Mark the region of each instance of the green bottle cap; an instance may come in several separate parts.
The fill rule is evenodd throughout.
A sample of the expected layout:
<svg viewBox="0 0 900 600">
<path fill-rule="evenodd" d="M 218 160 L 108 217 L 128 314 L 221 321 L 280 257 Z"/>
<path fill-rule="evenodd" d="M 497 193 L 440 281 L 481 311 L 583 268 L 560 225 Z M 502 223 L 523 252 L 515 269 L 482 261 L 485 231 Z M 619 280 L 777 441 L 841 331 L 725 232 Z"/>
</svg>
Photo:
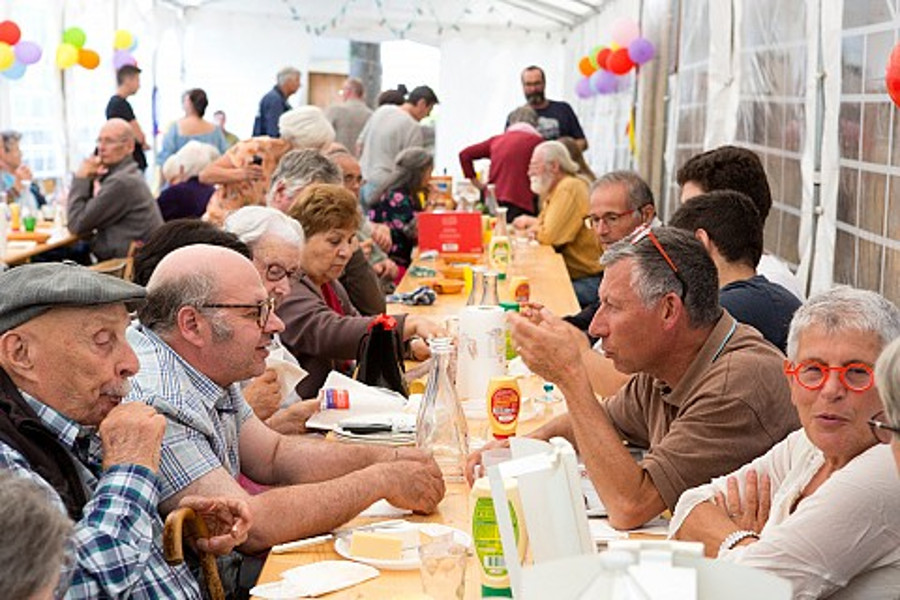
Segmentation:
<svg viewBox="0 0 900 600">
<path fill-rule="evenodd" d="M 516 302 L 500 302 L 500 306 L 502 307 L 504 311 L 508 311 L 519 312 L 519 304 Z"/>
</svg>

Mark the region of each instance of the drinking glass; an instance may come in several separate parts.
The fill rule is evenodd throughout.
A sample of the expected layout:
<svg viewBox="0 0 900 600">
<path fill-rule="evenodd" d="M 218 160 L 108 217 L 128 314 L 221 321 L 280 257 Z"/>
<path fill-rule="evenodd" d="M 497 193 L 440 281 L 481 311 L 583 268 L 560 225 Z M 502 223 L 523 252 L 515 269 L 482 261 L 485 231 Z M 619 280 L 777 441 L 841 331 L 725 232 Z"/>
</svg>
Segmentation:
<svg viewBox="0 0 900 600">
<path fill-rule="evenodd" d="M 463 600 L 465 595 L 465 574 L 468 557 L 467 549 L 464 545 L 454 542 L 451 536 L 447 536 L 426 544 L 420 545 L 418 550 L 420 559 L 420 571 L 423 591 L 434 600 Z"/>
</svg>

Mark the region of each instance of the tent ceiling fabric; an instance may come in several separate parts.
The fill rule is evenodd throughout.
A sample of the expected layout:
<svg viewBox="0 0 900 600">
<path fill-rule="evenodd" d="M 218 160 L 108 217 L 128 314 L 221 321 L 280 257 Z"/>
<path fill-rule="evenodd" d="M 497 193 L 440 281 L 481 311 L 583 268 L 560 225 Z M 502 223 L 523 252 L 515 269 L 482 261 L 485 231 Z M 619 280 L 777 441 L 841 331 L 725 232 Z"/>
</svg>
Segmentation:
<svg viewBox="0 0 900 600">
<path fill-rule="evenodd" d="M 159 0 L 163 4 L 189 12 L 212 10 L 272 18 L 282 18 L 296 21 L 306 32 L 314 35 L 343 36 L 370 41 L 384 41 L 394 39 L 413 39 L 421 41 L 434 41 L 446 35 L 470 32 L 480 34 L 487 32 L 535 35 L 544 35 L 549 38 L 562 37 L 599 11 L 612 0 L 343 0 L 327 2 L 320 0 L 193 0 Z"/>
</svg>

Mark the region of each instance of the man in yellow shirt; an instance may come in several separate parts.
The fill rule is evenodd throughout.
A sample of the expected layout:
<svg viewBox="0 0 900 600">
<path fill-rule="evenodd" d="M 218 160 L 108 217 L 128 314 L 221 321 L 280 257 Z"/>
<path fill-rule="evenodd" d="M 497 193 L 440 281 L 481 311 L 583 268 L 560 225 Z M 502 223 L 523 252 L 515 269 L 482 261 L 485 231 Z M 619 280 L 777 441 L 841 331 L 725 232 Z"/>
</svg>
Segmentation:
<svg viewBox="0 0 900 600">
<path fill-rule="evenodd" d="M 540 212 L 537 218 L 522 214 L 512 222 L 516 229 L 533 235 L 538 242 L 553 246 L 563 257 L 580 305 L 585 306 L 596 300 L 602 267 L 599 262 L 600 248 L 594 235 L 584 224 L 589 212 L 588 184 L 576 175 L 579 166 L 570 157 L 565 147 L 559 141 L 545 141 L 534 148 L 528 170 L 532 191 L 540 196 Z"/>
</svg>

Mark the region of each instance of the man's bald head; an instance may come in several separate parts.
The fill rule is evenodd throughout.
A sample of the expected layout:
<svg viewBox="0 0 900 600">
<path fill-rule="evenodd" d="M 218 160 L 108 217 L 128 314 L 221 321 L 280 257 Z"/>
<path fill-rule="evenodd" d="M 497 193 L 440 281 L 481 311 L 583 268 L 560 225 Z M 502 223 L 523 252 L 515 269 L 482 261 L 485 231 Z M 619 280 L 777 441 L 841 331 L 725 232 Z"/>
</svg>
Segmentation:
<svg viewBox="0 0 900 600">
<path fill-rule="evenodd" d="M 139 318 L 142 324 L 159 333 L 169 332 L 175 327 L 179 310 L 184 306 L 199 308 L 221 296 L 229 294 L 230 281 L 236 278 L 248 278 L 262 284 L 257 271 L 252 262 L 242 255 L 228 248 L 203 244 L 196 244 L 176 249 L 162 259 L 153 272 L 147 284 L 147 303 L 139 312 Z"/>
<path fill-rule="evenodd" d="M 130 123 L 120 118 L 114 118 L 108 120 L 101 128 L 97 140 L 97 150 L 101 163 L 108 167 L 119 163 L 133 153 L 135 141 L 134 135 Z"/>
</svg>

